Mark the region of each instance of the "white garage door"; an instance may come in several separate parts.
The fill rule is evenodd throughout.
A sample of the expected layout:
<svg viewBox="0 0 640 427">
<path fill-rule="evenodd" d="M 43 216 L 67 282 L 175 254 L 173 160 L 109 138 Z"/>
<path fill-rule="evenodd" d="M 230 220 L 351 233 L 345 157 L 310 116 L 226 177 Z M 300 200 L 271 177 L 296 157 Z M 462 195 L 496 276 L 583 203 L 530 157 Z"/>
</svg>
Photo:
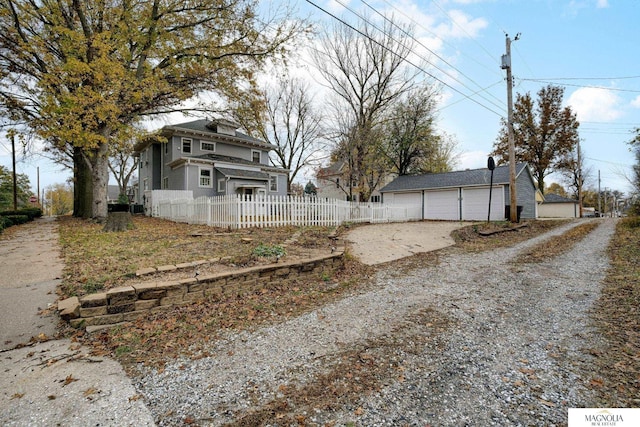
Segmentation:
<svg viewBox="0 0 640 427">
<path fill-rule="evenodd" d="M 484 188 L 462 189 L 462 220 L 487 220 L 489 197 L 489 188 Z M 504 192 L 503 187 L 494 187 L 491 197 L 491 220 L 504 220 Z"/>
<path fill-rule="evenodd" d="M 459 203 L 459 189 L 454 190 L 431 191 L 425 192 L 425 219 L 452 220 L 460 220 Z"/>
</svg>

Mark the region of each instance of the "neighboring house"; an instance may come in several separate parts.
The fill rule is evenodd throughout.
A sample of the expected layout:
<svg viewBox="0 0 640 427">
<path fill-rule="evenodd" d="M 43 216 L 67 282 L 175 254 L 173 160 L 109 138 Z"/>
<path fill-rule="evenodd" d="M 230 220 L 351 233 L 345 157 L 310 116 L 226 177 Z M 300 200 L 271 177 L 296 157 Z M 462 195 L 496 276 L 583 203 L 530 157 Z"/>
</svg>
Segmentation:
<svg viewBox="0 0 640 427">
<path fill-rule="evenodd" d="M 540 218 L 580 218 L 580 209 L 578 200 L 571 199 L 554 194 L 546 194 L 541 204 L 539 204 L 538 211 Z"/>
<path fill-rule="evenodd" d="M 118 203 L 119 196 L 120 192 L 119 187 L 118 185 L 108 185 L 107 188 L 107 201 L 109 204 L 114 203 Z"/>
<path fill-rule="evenodd" d="M 172 190 L 192 190 L 194 197 L 238 194 L 287 195 L 287 186 L 288 170 L 271 166 L 269 162 L 269 153 L 275 146 L 237 131 L 239 125 L 226 120 L 197 120 L 189 122 L 166 126 L 159 131 L 160 139 L 155 136 L 151 136 L 137 143 L 134 148 L 136 156 L 140 158 L 138 175 L 139 179 L 138 199 L 142 198 L 145 191 L 161 189 Z"/>
<path fill-rule="evenodd" d="M 349 189 L 348 176 L 345 180 L 346 170 L 346 164 L 343 160 L 331 164 L 325 168 L 321 168 L 316 175 L 317 189 L 317 197 L 322 198 L 344 200 L 348 200 L 348 187 Z M 380 184 L 375 188 L 370 197 L 370 202 L 381 202 L 381 197 L 380 188 L 388 184 L 395 178 L 396 174 L 388 174 L 382 179 Z M 354 198 L 359 197 L 354 190 Z"/>
<path fill-rule="evenodd" d="M 424 219 L 447 220 L 487 220 L 488 215 L 491 171 L 487 169 L 476 169 L 452 172 L 405 176 L 400 176 L 380 190 L 383 195 L 383 203 L 404 206 L 421 205 Z M 527 163 L 518 163 L 516 167 L 516 188 L 517 206 L 521 207 L 521 219 L 532 219 L 537 217 L 536 190 L 535 182 Z M 495 168 L 493 176 L 493 189 L 491 193 L 491 220 L 503 220 L 507 218 L 507 210 L 510 201 L 509 186 L 509 167 L 506 165 Z"/>
</svg>

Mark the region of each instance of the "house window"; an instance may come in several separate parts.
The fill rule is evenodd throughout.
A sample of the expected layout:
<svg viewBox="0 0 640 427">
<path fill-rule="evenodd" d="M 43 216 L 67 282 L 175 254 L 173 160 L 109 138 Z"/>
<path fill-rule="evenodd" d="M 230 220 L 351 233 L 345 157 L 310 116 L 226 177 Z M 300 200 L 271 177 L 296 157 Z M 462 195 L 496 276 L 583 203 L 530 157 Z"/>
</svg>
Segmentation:
<svg viewBox="0 0 640 427">
<path fill-rule="evenodd" d="M 374 203 L 379 203 L 380 201 L 380 196 L 378 195 L 374 195 L 376 196 L 371 196 L 371 202 Z"/>
<path fill-rule="evenodd" d="M 199 186 L 201 187 L 208 188 L 212 188 L 212 176 L 213 172 L 212 169 L 208 168 L 200 168 L 199 171 Z"/>
<path fill-rule="evenodd" d="M 211 142 L 207 142 L 201 141 L 200 146 L 201 150 L 203 151 L 207 151 L 214 152 L 215 150 L 215 143 Z"/>
<path fill-rule="evenodd" d="M 164 177 L 162 183 L 162 189 L 168 189 L 169 181 L 168 177 Z"/>
<path fill-rule="evenodd" d="M 149 190 L 148 184 L 148 180 L 149 179 L 145 178 L 143 180 L 143 187 L 145 191 Z"/>
<path fill-rule="evenodd" d="M 162 144 L 164 145 L 164 151 L 165 155 L 168 155 L 169 151 L 169 144 L 170 143 L 166 142 Z"/>
<path fill-rule="evenodd" d="M 277 192 L 278 190 L 278 176 L 276 175 L 270 175 L 269 180 L 269 188 L 271 192 Z"/>
<path fill-rule="evenodd" d="M 258 163 L 260 163 L 261 159 L 261 152 L 257 150 L 252 150 L 252 161 Z"/>
<path fill-rule="evenodd" d="M 192 151 L 192 139 L 188 138 L 182 138 L 182 152 L 185 153 L 190 154 Z"/>
<path fill-rule="evenodd" d="M 223 177 L 222 179 L 218 179 L 218 183 L 217 190 L 219 192 L 226 192 L 226 181 Z"/>
</svg>

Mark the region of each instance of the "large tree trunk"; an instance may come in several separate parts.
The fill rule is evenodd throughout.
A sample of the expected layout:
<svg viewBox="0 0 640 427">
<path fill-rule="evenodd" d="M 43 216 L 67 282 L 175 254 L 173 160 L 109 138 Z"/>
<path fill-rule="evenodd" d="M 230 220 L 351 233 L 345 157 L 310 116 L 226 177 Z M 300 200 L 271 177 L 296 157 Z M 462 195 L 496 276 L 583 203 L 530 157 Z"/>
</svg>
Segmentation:
<svg viewBox="0 0 640 427">
<path fill-rule="evenodd" d="M 109 175 L 108 160 L 108 145 L 104 143 L 99 145 L 96 149 L 92 150 L 92 156 L 91 160 L 93 185 L 92 186 L 93 201 L 92 208 L 92 218 L 99 222 L 105 222 L 108 213 L 107 198 L 107 191 Z"/>
<path fill-rule="evenodd" d="M 91 170 L 84 158 L 82 149 L 78 147 L 74 147 L 73 161 L 74 167 L 74 205 L 73 214 L 75 217 L 86 218 L 84 219 L 92 217 L 93 193 L 93 180 Z"/>
</svg>

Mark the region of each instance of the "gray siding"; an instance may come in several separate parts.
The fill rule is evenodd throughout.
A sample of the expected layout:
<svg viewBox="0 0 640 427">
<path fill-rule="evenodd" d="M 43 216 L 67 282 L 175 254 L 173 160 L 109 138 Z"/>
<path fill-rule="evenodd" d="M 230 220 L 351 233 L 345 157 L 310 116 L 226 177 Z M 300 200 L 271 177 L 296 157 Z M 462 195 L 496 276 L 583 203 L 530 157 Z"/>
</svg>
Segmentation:
<svg viewBox="0 0 640 427">
<path fill-rule="evenodd" d="M 522 206 L 523 208 L 521 215 L 521 219 L 535 219 L 536 215 L 535 187 L 532 182 L 530 176 L 526 170 L 523 170 L 517 178 L 516 180 L 517 192 L 516 197 L 518 206 Z M 505 184 L 505 205 L 510 205 L 510 193 L 509 186 Z"/>
</svg>

